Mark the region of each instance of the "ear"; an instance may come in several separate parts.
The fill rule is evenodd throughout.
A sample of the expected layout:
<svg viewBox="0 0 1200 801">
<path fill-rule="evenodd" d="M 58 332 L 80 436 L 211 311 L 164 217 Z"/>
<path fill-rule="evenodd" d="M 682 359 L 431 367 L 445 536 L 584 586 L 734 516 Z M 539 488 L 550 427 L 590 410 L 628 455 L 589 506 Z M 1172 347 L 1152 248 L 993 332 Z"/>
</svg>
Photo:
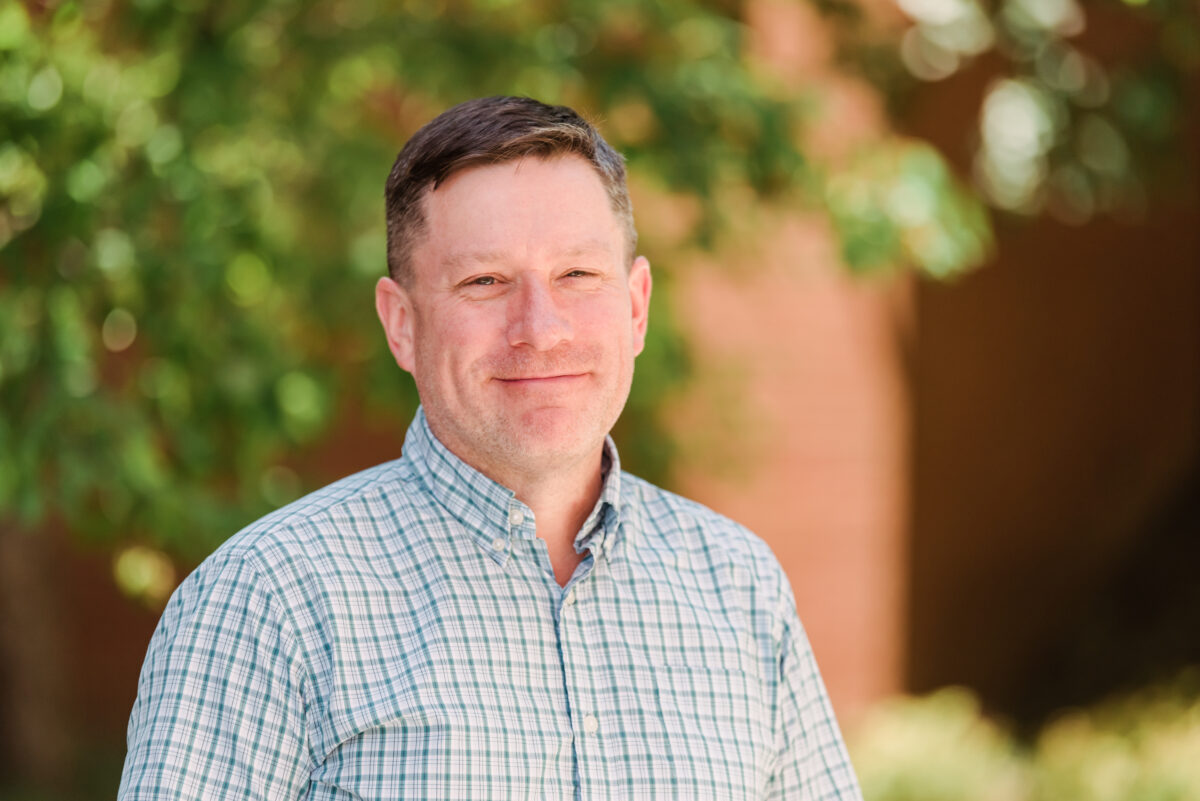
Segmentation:
<svg viewBox="0 0 1200 801">
<path fill-rule="evenodd" d="M 413 335 L 414 313 L 409 292 L 389 277 L 382 277 L 377 281 L 375 295 L 377 313 L 384 330 L 388 345 L 398 365 L 407 372 L 412 373 L 414 364 L 414 339 Z"/>
<path fill-rule="evenodd" d="M 635 355 L 640 354 L 644 347 L 648 318 L 649 304 L 652 286 L 652 281 L 649 262 L 644 256 L 640 256 L 635 259 L 629 271 L 628 280 L 631 302 L 633 328 L 634 348 Z"/>
</svg>

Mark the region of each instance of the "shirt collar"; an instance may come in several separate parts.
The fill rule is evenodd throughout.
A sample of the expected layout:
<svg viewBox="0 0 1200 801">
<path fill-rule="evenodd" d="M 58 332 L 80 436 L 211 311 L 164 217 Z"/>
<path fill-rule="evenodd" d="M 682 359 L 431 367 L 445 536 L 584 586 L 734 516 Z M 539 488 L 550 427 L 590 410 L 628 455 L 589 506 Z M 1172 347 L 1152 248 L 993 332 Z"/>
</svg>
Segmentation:
<svg viewBox="0 0 1200 801">
<path fill-rule="evenodd" d="M 486 476 L 459 458 L 441 443 L 429 428 L 423 408 L 419 407 L 406 435 L 402 453 L 436 501 L 461 523 L 470 533 L 475 542 L 499 564 L 506 564 L 512 537 L 531 539 L 536 536 L 533 514 L 529 507 L 516 498 L 513 491 Z M 606 470 L 599 498 L 576 537 L 575 546 L 578 553 L 590 549 L 595 556 L 607 558 L 618 538 L 623 516 L 629 518 L 635 506 L 621 501 L 621 472 L 618 452 L 611 437 L 606 437 L 604 447 Z"/>
</svg>

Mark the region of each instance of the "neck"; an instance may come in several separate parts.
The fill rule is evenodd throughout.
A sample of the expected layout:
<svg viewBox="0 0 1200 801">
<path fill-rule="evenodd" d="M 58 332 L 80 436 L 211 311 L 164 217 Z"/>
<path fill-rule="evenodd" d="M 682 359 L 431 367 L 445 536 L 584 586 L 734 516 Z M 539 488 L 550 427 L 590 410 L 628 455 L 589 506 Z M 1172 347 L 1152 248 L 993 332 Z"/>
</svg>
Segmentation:
<svg viewBox="0 0 1200 801">
<path fill-rule="evenodd" d="M 503 484 L 513 490 L 517 498 L 530 507 L 535 517 L 538 537 L 545 542 L 555 577 L 560 586 L 566 584 L 583 557 L 575 551 L 574 541 L 600 495 L 602 484 L 602 449 L 587 459 L 566 468 L 559 464 L 554 471 L 545 471 L 537 476 L 511 475 L 496 478 Z"/>
<path fill-rule="evenodd" d="M 534 470 L 522 469 L 521 465 L 488 463 L 477 454 L 455 447 L 455 443 L 439 436 L 431 424 L 431 431 L 451 452 L 486 476 L 514 492 L 515 496 L 532 510 L 536 521 L 536 535 L 545 542 L 555 577 L 560 586 L 566 584 L 582 558 L 574 549 L 575 538 L 600 496 L 603 480 L 604 445 L 600 443 L 584 458 L 537 465 Z"/>
<path fill-rule="evenodd" d="M 602 488 L 602 452 L 597 452 L 594 456 L 567 468 L 559 466 L 538 476 L 509 475 L 499 478 L 500 482 L 514 491 L 516 497 L 533 510 L 537 523 L 537 535 L 551 544 L 559 542 L 572 547 L 576 535 L 595 505 Z"/>
</svg>

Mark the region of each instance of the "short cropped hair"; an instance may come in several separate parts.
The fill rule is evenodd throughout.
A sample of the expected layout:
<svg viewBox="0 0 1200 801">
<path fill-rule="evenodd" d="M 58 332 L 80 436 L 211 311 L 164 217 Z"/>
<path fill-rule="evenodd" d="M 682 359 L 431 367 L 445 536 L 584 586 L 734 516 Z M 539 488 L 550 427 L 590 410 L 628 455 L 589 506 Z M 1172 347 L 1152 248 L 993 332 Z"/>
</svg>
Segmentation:
<svg viewBox="0 0 1200 801">
<path fill-rule="evenodd" d="M 626 183 L 624 158 L 605 141 L 595 128 L 569 107 L 548 105 L 527 97 L 496 96 L 471 100 L 452 107 L 419 129 L 399 153 L 385 185 L 388 275 L 405 287 L 411 287 L 412 276 L 411 251 L 426 227 L 423 199 L 427 190 L 435 190 L 454 173 L 473 167 L 501 163 L 529 156 L 544 158 L 575 154 L 589 162 L 596 171 L 606 189 L 613 211 L 627 231 L 627 261 L 631 261 L 636 247 L 636 233 Z"/>
</svg>

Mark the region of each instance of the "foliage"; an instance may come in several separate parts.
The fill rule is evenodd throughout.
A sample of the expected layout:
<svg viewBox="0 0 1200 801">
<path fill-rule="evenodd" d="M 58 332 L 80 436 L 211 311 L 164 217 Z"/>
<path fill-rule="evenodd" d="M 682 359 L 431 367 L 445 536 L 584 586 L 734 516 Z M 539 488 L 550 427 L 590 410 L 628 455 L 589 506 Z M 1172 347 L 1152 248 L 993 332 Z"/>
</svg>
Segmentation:
<svg viewBox="0 0 1200 801">
<path fill-rule="evenodd" d="M 1047 725 L 1030 744 L 1020 743 L 1003 727 L 982 714 L 974 696 L 962 688 L 945 688 L 922 698 L 897 698 L 873 708 L 850 744 L 866 801 L 1054 801 L 1061 798 L 1076 801 L 1182 801 L 1200 796 L 1200 675 L 1192 670 L 1169 682 L 1103 702 L 1091 708 L 1068 711 Z"/>
<path fill-rule="evenodd" d="M 948 687 L 922 698 L 896 697 L 875 705 L 849 745 L 866 801 L 1026 801 L 1029 797 L 1029 770 L 1024 756 L 1003 728 L 983 716 L 977 698 L 965 688 Z"/>
<path fill-rule="evenodd" d="M 470 96 L 521 92 L 585 109 L 598 119 L 641 181 L 700 201 L 694 241 L 703 242 L 740 211 L 746 185 L 761 197 L 826 205 L 850 267 L 867 272 L 906 264 L 934 275 L 950 275 L 983 261 L 991 242 L 984 206 L 930 146 L 886 135 L 849 164 L 819 164 L 804 149 L 819 86 L 788 90 L 750 65 L 737 4 L 710 1 L 457 0 L 380 3 L 370 0 L 154 0 L 22 3 L 0 2 L 0 517 L 32 528 L 56 514 L 78 534 L 109 545 L 139 543 L 196 559 L 251 517 L 296 496 L 304 487 L 288 455 L 327 436 L 333 419 L 376 414 L 407 420 L 417 400 L 411 384 L 390 361 L 370 311 L 372 282 L 384 271 L 381 185 L 399 144 L 439 109 Z M 669 295 L 659 292 L 651 337 L 620 432 L 632 467 L 661 480 L 669 467 L 670 448 L 656 416 L 663 398 L 680 389 L 687 376 L 687 351 L 670 319 Z M 154 555 L 139 549 L 120 564 L 139 586 L 157 586 Z M 1111 130 L 1093 125 L 1097 152 L 1112 152 Z M 1153 92 L 1133 106 L 1158 109 Z M 845 3 L 824 1 L 833 18 Z"/>
<path fill-rule="evenodd" d="M 78 532 L 108 540 L 141 540 L 196 558 L 249 517 L 294 496 L 301 486 L 285 454 L 319 437 L 356 396 L 405 420 L 416 402 L 411 386 L 391 364 L 370 311 L 371 283 L 383 272 L 382 182 L 399 143 L 439 108 L 472 95 L 522 92 L 647 121 L 615 138 L 636 168 L 671 187 L 714 199 L 721 181 L 747 182 L 765 193 L 788 182 L 803 163 L 789 139 L 795 109 L 765 94 L 739 62 L 737 26 L 728 18 L 692 5 L 458 3 L 439 12 L 424 2 L 383 9 L 366 0 L 329 2 L 66 4 L 37 11 L 10 1 L 0 5 L 0 100 L 4 143 L 0 148 L 0 243 L 5 263 L 0 286 L 0 451 L 0 512 L 33 526 L 55 509 Z M 687 369 L 682 346 L 660 296 L 652 336 L 622 430 L 637 456 L 664 453 L 654 411 Z M 642 465 L 662 476 L 662 457 Z"/>
<path fill-rule="evenodd" d="M 1200 16 L 1190 0 L 1111 0 L 1091 3 L 1088 11 L 1077 0 L 1005 0 L 991 4 L 976 0 L 896 0 L 915 23 L 903 33 L 897 55 L 910 73 L 923 80 L 945 80 L 984 55 L 1004 65 L 983 92 L 974 149 L 973 178 L 981 194 L 995 207 L 1021 213 L 1049 212 L 1067 223 L 1082 223 L 1103 212 L 1136 219 L 1146 210 L 1148 176 L 1175 169 L 1170 156 L 1181 133 L 1188 81 L 1200 71 Z M 1088 52 L 1085 35 L 1090 15 L 1104 20 L 1110 30 L 1120 27 L 1126 40 L 1124 59 L 1106 61 Z M 1144 45 L 1129 47 L 1128 40 L 1143 40 Z"/>
<path fill-rule="evenodd" d="M 1065 714 L 1045 729 L 1037 741 L 1037 760 L 1034 767 L 1037 786 L 1035 801 L 1069 798 L 1100 801 L 1155 799 L 1159 801 L 1179 801 L 1200 797 L 1200 673 L 1194 671 L 1165 686 L 1153 686 L 1123 698 L 1117 698 L 1092 709 Z"/>
</svg>

